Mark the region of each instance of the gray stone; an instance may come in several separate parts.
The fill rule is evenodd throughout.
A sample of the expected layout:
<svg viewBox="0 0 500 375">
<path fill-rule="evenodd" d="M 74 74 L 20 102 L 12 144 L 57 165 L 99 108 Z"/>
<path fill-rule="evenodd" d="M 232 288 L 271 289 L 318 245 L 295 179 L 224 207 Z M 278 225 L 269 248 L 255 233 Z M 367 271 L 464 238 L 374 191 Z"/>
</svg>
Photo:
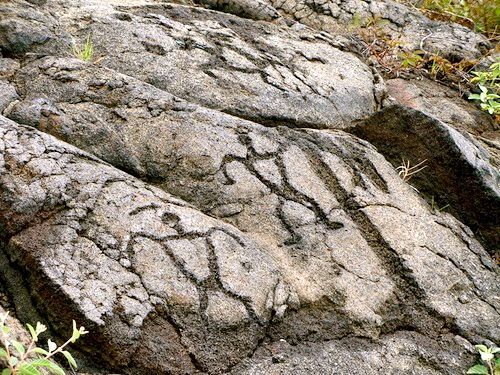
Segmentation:
<svg viewBox="0 0 500 375">
<path fill-rule="evenodd" d="M 270 21 L 280 17 L 279 12 L 265 1 L 257 0 L 201 0 L 198 2 L 211 9 L 218 10 L 236 15 L 242 17 L 250 18 L 254 20 L 263 20 Z"/>
<path fill-rule="evenodd" d="M 425 78 L 404 80 L 404 79 L 397 78 L 388 80 L 386 82 L 388 94 L 392 101 L 400 104 L 423 112 L 433 117 L 458 130 L 470 133 L 477 137 L 487 138 L 493 140 L 498 137 L 496 135 L 500 129 L 500 125 L 495 123 L 492 117 L 477 107 L 474 102 L 463 100 L 456 91 L 437 82 Z"/>
<path fill-rule="evenodd" d="M 30 270 L 31 292 L 37 302 L 24 301 L 24 308 L 33 309 L 32 302 L 50 319 L 56 322 L 68 322 L 75 318 L 92 332 L 82 344 L 94 348 L 98 343 L 103 359 L 113 366 L 129 373 L 141 373 L 147 370 L 157 373 L 194 372 L 195 366 L 212 371 L 226 368 L 252 352 L 270 322 L 274 305 L 265 303 L 281 278 L 275 262 L 235 228 L 205 215 L 168 195 L 141 182 L 54 138 L 0 117 L 0 194 L 2 250 L 1 257 L 8 257 L 8 266 L 2 269 L 2 278 L 11 266 Z"/>
<path fill-rule="evenodd" d="M 426 168 L 412 177 L 411 184 L 430 200 L 434 200 L 437 209 L 448 205 L 446 210 L 460 218 L 471 227 L 478 237 L 484 241 L 492 253 L 498 252 L 500 225 L 500 174 L 488 151 L 466 132 L 461 132 L 422 112 L 399 105 L 395 105 L 386 108 L 353 129 L 353 133 L 371 142 L 396 167 L 402 164 L 402 157 L 413 165 L 425 160 Z"/>
<path fill-rule="evenodd" d="M 484 200 L 486 189 L 495 192 L 494 154 L 463 131 L 475 130 L 494 145 L 494 124 L 473 120 L 485 117 L 442 90 L 433 90 L 433 84 L 413 85 L 424 96 L 406 97 L 407 85 L 389 83 L 391 100 L 405 102 L 428 113 L 398 107 L 375 114 L 387 94 L 383 78 L 373 69 L 345 50 L 362 51 L 352 38 L 336 37 L 308 27 L 350 23 L 356 12 L 362 17 L 379 14 L 390 20 L 388 27 L 417 44 L 428 34 L 424 48 L 439 47 L 438 28 L 446 25 L 432 22 L 391 2 L 282 0 L 272 3 L 234 0 L 173 4 L 152 0 L 39 0 L 36 7 L 22 0 L 10 0 L 0 3 L 0 45 L 0 73 L 19 94 L 0 117 L 0 292 L 22 322 L 47 321 L 55 333 L 64 337 L 73 318 L 91 331 L 80 343 L 85 373 L 166 374 L 332 374 L 457 374 L 475 362 L 472 344 L 500 342 L 499 267 L 467 226 L 423 198 L 426 194 L 399 178 L 385 149 L 346 132 L 367 127 L 408 130 L 415 121 L 440 132 L 437 137 L 421 139 L 409 150 L 394 142 L 394 156 L 418 155 L 437 142 L 443 157 L 480 170 L 474 178 L 459 180 L 456 185 Z M 451 25 L 440 30 L 465 48 L 446 50 L 454 58 L 478 55 L 483 39 Z M 82 43 L 90 34 L 96 53 L 88 63 L 72 57 L 72 44 Z M 491 225 L 491 221 L 474 207 L 471 216 L 481 225 Z M 444 163 L 443 181 L 458 167 Z M 453 110 L 466 117 L 454 130 Z M 457 196 L 457 207 L 471 196 Z M 300 17 L 301 24 L 290 21 L 292 14 Z M 480 190 L 471 189 L 480 180 Z"/>
<path fill-rule="evenodd" d="M 36 6 L 22 0 L 17 0 L 0 3 L 0 52 L 3 54 L 12 54 L 16 55 L 28 52 L 36 45 L 41 45 L 49 41 L 54 35 L 50 29 L 54 22 L 53 18 L 45 12 L 40 12 Z"/>
<path fill-rule="evenodd" d="M 17 60 L 8 58 L 0 58 L 0 79 L 3 78 L 8 78 L 14 74 L 20 67 L 20 63 Z"/>
<path fill-rule="evenodd" d="M 17 94 L 15 87 L 7 82 L 0 80 L 0 114 L 13 102 L 19 99 L 19 96 Z"/>
<path fill-rule="evenodd" d="M 47 24 L 59 32 L 54 42 L 33 46 L 33 53 L 66 56 L 71 52 L 70 40 L 74 39 L 74 44 L 82 43 L 91 33 L 97 60 L 100 64 L 154 85 L 188 101 L 271 126 L 282 125 L 297 127 L 332 128 L 345 127 L 353 120 L 362 118 L 375 112 L 379 105 L 375 97 L 373 72 L 355 56 L 341 51 L 312 30 L 293 31 L 286 26 L 254 21 L 208 10 L 171 4 L 151 4 L 135 7 L 88 4 L 71 11 L 75 18 L 91 17 L 93 21 L 86 30 L 75 35 L 72 17 L 63 16 L 71 12 L 54 1 L 53 12 L 61 16 L 58 21 L 52 20 Z M 114 18 L 118 11 L 129 13 L 130 19 Z M 71 72 L 67 71 L 60 79 L 71 79 Z M 50 1 L 45 7 L 50 8 Z"/>
<path fill-rule="evenodd" d="M 288 17 L 314 28 L 336 34 L 345 32 L 347 27 L 354 31 L 361 26 L 370 22 L 383 29 L 394 39 L 398 40 L 408 49 L 412 50 L 423 49 L 429 52 L 438 53 L 451 61 L 468 60 L 480 58 L 492 45 L 487 38 L 461 25 L 431 20 L 415 9 L 402 3 L 389 0 L 382 0 L 368 1 L 362 0 L 334 1 L 330 0 L 320 7 L 313 3 L 306 0 L 288 0 L 284 3 L 280 0 L 269 0 L 270 4 L 276 8 L 284 17 Z M 383 20 L 383 27 L 380 21 L 378 25 L 376 20 Z"/>
<path fill-rule="evenodd" d="M 316 374 L 355 375 L 403 374 L 414 375 L 453 375 L 461 373 L 473 364 L 469 359 L 469 354 L 472 350 L 469 343 L 465 348 L 459 337 L 455 337 L 451 334 L 445 335 L 440 339 L 430 338 L 415 332 L 400 331 L 386 336 L 377 342 L 370 342 L 359 338 L 349 337 L 336 341 L 291 345 L 285 341 L 264 346 L 251 358 L 246 360 L 230 372 L 235 375 L 252 375 L 285 374 L 303 375 Z M 451 354 L 442 354 L 444 348 Z"/>
<path fill-rule="evenodd" d="M 39 128 L 93 153 L 119 168 L 155 182 L 157 186 L 188 201 L 201 210 L 236 226 L 261 248 L 283 276 L 286 299 L 271 296 L 260 300 L 239 276 L 253 269 L 250 256 L 235 240 L 222 233 L 210 237 L 219 261 L 219 271 L 225 278 L 222 285 L 230 290 L 237 288 L 243 297 L 270 309 L 276 305 L 275 318 L 266 333 L 274 340 L 286 336 L 301 341 L 305 336 L 310 340 L 335 339 L 350 334 L 378 338 L 389 327 L 414 327 L 417 331 L 453 330 L 476 342 L 484 338 L 496 340 L 500 334 L 494 322 L 498 319 L 497 268 L 467 228 L 448 215 L 436 212 L 407 184 L 400 179 L 392 166 L 369 144 L 342 131 L 296 130 L 283 127 L 269 128 L 195 105 L 185 105 L 182 100 L 152 86 L 107 69 L 70 60 L 46 58 L 25 67 L 17 76 L 16 84 L 26 89 L 27 98 L 46 97 L 61 113 L 41 117 Z M 160 276 L 173 266 L 158 256 L 153 243 L 142 244 L 143 263 L 155 258 Z M 204 279 L 206 259 L 199 262 L 186 258 L 183 262 L 192 269 L 194 279 Z M 238 304 L 232 304 L 235 315 L 216 319 L 218 326 L 225 320 L 229 324 L 240 315 Z M 67 70 L 71 66 L 72 81 L 56 79 Z M 465 305 L 459 300 L 466 292 L 473 300 Z M 177 288 L 191 294 L 195 290 L 188 284 Z M 146 281 L 156 289 L 158 276 Z M 227 259 L 238 259 L 239 263 L 228 266 Z M 263 173 L 262 162 L 269 167 Z M 212 302 L 211 311 L 218 311 Z"/>
</svg>

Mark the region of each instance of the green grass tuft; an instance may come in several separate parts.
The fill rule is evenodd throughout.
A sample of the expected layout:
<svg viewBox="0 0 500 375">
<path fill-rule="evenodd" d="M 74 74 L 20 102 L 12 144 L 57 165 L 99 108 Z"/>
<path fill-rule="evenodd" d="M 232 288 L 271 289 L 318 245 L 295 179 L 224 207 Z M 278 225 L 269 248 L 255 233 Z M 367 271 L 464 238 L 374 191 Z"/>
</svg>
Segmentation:
<svg viewBox="0 0 500 375">
<path fill-rule="evenodd" d="M 91 35 L 88 35 L 86 39 L 85 44 L 82 46 L 77 46 L 75 43 L 73 46 L 73 52 L 74 56 L 84 61 L 91 61 L 94 55 L 94 47 L 93 42 L 91 38 Z"/>
</svg>

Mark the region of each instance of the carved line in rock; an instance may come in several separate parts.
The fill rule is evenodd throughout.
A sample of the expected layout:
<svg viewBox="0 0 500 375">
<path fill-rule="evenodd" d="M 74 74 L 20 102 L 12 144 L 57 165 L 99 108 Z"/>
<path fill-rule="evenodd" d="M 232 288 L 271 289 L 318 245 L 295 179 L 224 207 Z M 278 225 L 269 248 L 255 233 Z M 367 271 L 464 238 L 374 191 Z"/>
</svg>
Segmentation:
<svg viewBox="0 0 500 375">
<path fill-rule="evenodd" d="M 358 227 L 366 241 L 375 252 L 388 275 L 398 288 L 396 292 L 398 303 L 404 306 L 411 304 L 416 306 L 421 316 L 427 316 L 432 320 L 437 320 L 439 325 L 447 326 L 451 331 L 456 333 L 460 332 L 459 328 L 453 323 L 448 322 L 436 312 L 424 304 L 426 294 L 413 277 L 411 269 L 405 266 L 395 250 L 391 248 L 374 225 L 360 207 L 352 200 L 350 195 L 341 185 L 335 176 L 330 172 L 330 168 L 316 156 L 322 151 L 331 152 L 335 146 L 330 145 L 326 137 L 316 137 L 312 134 L 300 134 L 289 129 L 281 128 L 289 139 L 293 139 L 296 143 L 308 156 L 311 164 L 319 175 L 322 176 L 328 189 L 337 199 L 343 209 Z M 411 322 L 402 322 L 403 325 L 411 325 Z"/>
<path fill-rule="evenodd" d="M 231 298 L 241 301 L 247 310 L 249 317 L 256 322 L 257 325 L 261 326 L 267 323 L 258 318 L 251 305 L 251 302 L 248 297 L 241 296 L 233 291 L 229 290 L 225 287 L 218 274 L 218 270 L 217 257 L 215 253 L 215 248 L 209 237 L 218 232 L 223 232 L 230 237 L 236 240 L 240 246 L 246 246 L 246 244 L 234 234 L 223 228 L 215 228 L 203 235 L 207 240 L 208 248 L 211 249 L 210 262 L 210 267 L 212 270 L 212 276 L 203 283 L 196 282 L 198 285 L 206 289 L 215 287 L 220 289 Z M 107 252 L 100 245 L 84 233 L 86 224 L 92 223 L 92 214 L 93 208 L 89 207 L 87 212 L 82 212 L 77 219 L 80 228 L 77 232 L 78 236 L 82 238 L 86 238 L 95 244 L 100 251 L 105 254 Z M 151 237 L 155 241 L 163 241 L 188 237 L 195 238 L 200 238 L 201 235 L 197 233 L 185 233 L 181 232 L 177 235 L 173 236 L 167 236 L 163 238 Z M 113 181 L 105 180 L 99 188 L 99 194 L 93 199 L 95 205 L 105 190 L 118 181 Z M 127 246 L 130 250 L 137 238 L 146 238 L 145 233 L 135 233 L 130 240 Z M 58 286 L 50 285 L 39 286 L 42 295 L 51 295 L 50 290 Z M 193 277 L 174 256 L 177 267 L 189 278 Z M 154 204 L 147 207 L 139 207 L 131 212 L 137 214 L 152 208 L 155 209 Z M 32 269 L 36 268 L 36 260 L 30 258 L 29 262 L 33 266 Z M 171 222 L 173 218 L 169 214 L 169 217 L 163 217 L 167 222 Z M 40 156 L 31 155 L 28 159 L 31 160 Z M 29 227 L 32 222 L 28 221 L 24 227 Z M 24 132 L 28 137 L 30 132 L 26 131 Z M 66 202 L 70 199 L 72 197 L 67 197 Z M 33 284 L 39 284 L 35 280 Z M 168 252 L 171 257 L 172 253 Z M 120 182 L 126 181 L 122 179 Z M 51 210 L 48 206 L 47 210 Z M 145 290 L 147 289 L 144 284 Z"/>
</svg>

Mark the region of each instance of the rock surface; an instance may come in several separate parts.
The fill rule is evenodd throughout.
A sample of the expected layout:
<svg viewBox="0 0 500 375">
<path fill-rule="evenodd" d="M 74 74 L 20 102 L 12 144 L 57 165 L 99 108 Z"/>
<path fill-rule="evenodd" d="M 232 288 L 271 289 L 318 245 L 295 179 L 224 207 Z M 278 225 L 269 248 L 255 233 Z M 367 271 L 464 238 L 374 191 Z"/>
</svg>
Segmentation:
<svg viewBox="0 0 500 375">
<path fill-rule="evenodd" d="M 353 28 L 372 23 L 371 24 L 389 33 L 393 39 L 397 40 L 411 50 L 421 49 L 431 52 L 436 52 L 452 61 L 458 61 L 464 59 L 477 59 L 491 46 L 486 37 L 479 35 L 460 25 L 431 20 L 424 16 L 415 9 L 401 3 L 389 0 L 281 0 L 270 0 L 271 4 L 282 14 L 314 28 L 335 33 L 343 32 L 347 26 Z"/>
<path fill-rule="evenodd" d="M 37 53 L 56 53 L 65 57 L 71 50 L 71 40 L 78 44 L 91 34 L 100 64 L 154 85 L 186 100 L 264 124 L 326 128 L 347 126 L 350 122 L 375 112 L 380 98 L 378 80 L 369 68 L 353 55 L 335 48 L 333 38 L 328 38 L 310 30 L 296 31 L 277 25 L 260 23 L 198 8 L 169 4 L 150 4 L 138 7 L 91 7 L 78 9 L 78 13 L 71 18 L 63 17 L 51 25 L 61 34 L 53 38 L 60 41 L 57 48 L 49 44 L 36 48 Z M 13 26 L 5 32 L 17 47 L 17 29 Z M 81 19 L 87 19 L 85 30 L 78 30 Z M 18 51 L 7 42 L 8 50 Z M 23 22 L 23 14 L 18 14 L 19 22 Z M 68 10 L 63 8 L 59 12 L 66 14 Z"/>
<path fill-rule="evenodd" d="M 2 118 L 0 122 L 2 194 L 0 198 L 2 233 L 6 240 L 3 252 L 15 266 L 31 270 L 29 281 L 34 303 L 51 318 L 60 322 L 74 315 L 92 331 L 92 344 L 101 346 L 103 358 L 118 367 L 130 367 L 130 371 L 178 372 L 195 370 L 190 353 L 201 368 L 224 368 L 252 351 L 272 317 L 272 312 L 285 304 L 290 294 L 273 261 L 233 227 L 206 216 L 181 201 L 142 183 L 80 151 L 53 138 Z"/>
<path fill-rule="evenodd" d="M 454 90 L 450 88 L 426 78 L 412 79 L 407 80 L 399 78 L 386 80 L 388 94 L 390 101 L 408 107 L 424 112 L 433 117 L 451 126 L 455 127 L 459 130 L 468 132 L 478 136 L 484 135 L 491 138 L 498 137 L 498 130 L 500 130 L 500 124 L 494 122 L 491 116 L 481 110 L 471 102 L 464 101 Z"/>
<path fill-rule="evenodd" d="M 484 240 L 493 253 L 500 252 L 500 173 L 495 163 L 490 164 L 493 159 L 489 152 L 471 136 L 466 133 L 462 133 L 440 121 L 419 111 L 414 110 L 398 105 L 386 108 L 353 129 L 353 133 L 371 142 L 396 167 L 403 163 L 402 159 L 407 159 L 412 166 L 424 161 L 426 168 L 413 177 L 410 183 L 435 203 L 437 208 L 447 206 L 447 210 L 460 218 L 471 227 L 477 237 Z"/>
<path fill-rule="evenodd" d="M 467 366 L 467 355 L 471 349 L 470 345 L 458 337 L 451 335 L 445 335 L 439 340 L 434 340 L 414 332 L 398 332 L 388 335 L 381 339 L 379 344 L 374 344 L 368 340 L 357 338 L 347 338 L 336 341 L 329 341 L 322 343 L 313 343 L 306 345 L 290 345 L 285 339 L 263 348 L 251 360 L 246 360 L 239 366 L 233 370 L 231 374 L 257 375 L 280 374 L 308 375 L 312 373 L 317 374 L 347 374 L 351 375 L 402 374 L 414 375 L 461 374 Z M 443 353 L 444 348 L 454 354 L 448 355 Z M 447 363 L 445 369 L 440 363 Z"/>
<path fill-rule="evenodd" d="M 0 280 L 20 320 L 28 322 L 41 315 L 60 334 L 74 318 L 91 332 L 80 344 L 86 373 L 167 374 L 288 374 L 359 373 L 458 374 L 475 361 L 472 344 L 500 342 L 500 275 L 498 266 L 465 223 L 491 234 L 487 250 L 496 237 L 498 198 L 498 171 L 479 144 L 443 122 L 438 99 L 431 106 L 409 99 L 404 106 L 381 109 L 387 87 L 376 71 L 347 50 L 344 39 L 291 22 L 273 12 L 284 7 L 262 1 L 201 1 L 197 5 L 142 1 L 53 0 L 30 2 L 11 0 L 0 3 L 0 86 L 0 98 L 0 210 Z M 461 211 L 439 212 L 401 178 L 385 157 L 407 156 L 407 150 L 384 132 L 384 139 L 394 143 L 394 155 L 387 153 L 365 129 L 418 127 L 447 129 L 463 147 L 461 153 L 438 142 L 443 157 L 481 167 L 484 173 L 463 178 L 464 192 L 440 190 L 461 205 L 472 193 L 486 213 L 474 207 L 467 217 Z M 91 34 L 96 54 L 89 63 L 72 57 L 72 44 L 84 41 Z M 445 183 L 452 177 L 449 164 L 433 162 Z M 457 100 L 457 107 L 472 115 L 461 131 L 470 131 L 476 125 L 472 108 L 469 113 Z M 476 135 L 490 136 L 496 128 L 485 121 Z M 402 103 L 406 97 L 391 82 L 388 92 Z M 472 149 L 476 160 L 461 157 Z M 378 148 L 350 133 L 364 136 Z M 417 143 L 428 145 L 429 134 Z"/>
</svg>

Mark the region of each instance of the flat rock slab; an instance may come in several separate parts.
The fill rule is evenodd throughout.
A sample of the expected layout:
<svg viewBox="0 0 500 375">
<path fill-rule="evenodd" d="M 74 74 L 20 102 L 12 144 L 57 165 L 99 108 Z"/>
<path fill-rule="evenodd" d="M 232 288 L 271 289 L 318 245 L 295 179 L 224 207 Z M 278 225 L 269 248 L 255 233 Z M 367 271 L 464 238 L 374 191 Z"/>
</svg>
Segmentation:
<svg viewBox="0 0 500 375">
<path fill-rule="evenodd" d="M 7 257 L 11 265 L 29 271 L 26 281 L 29 285 L 32 300 L 22 303 L 36 305 L 56 327 L 67 326 L 75 318 L 91 331 L 88 343 L 90 348 L 100 347 L 99 355 L 115 368 L 127 367 L 129 372 L 180 373 L 195 371 L 195 364 L 201 369 L 222 369 L 251 353 L 261 339 L 274 311 L 285 304 L 290 294 L 272 260 L 235 228 L 202 214 L 185 203 L 143 183 L 52 137 L 0 117 L 0 214 L 2 246 L 2 257 Z M 277 290 L 281 305 L 273 309 Z"/>
</svg>

